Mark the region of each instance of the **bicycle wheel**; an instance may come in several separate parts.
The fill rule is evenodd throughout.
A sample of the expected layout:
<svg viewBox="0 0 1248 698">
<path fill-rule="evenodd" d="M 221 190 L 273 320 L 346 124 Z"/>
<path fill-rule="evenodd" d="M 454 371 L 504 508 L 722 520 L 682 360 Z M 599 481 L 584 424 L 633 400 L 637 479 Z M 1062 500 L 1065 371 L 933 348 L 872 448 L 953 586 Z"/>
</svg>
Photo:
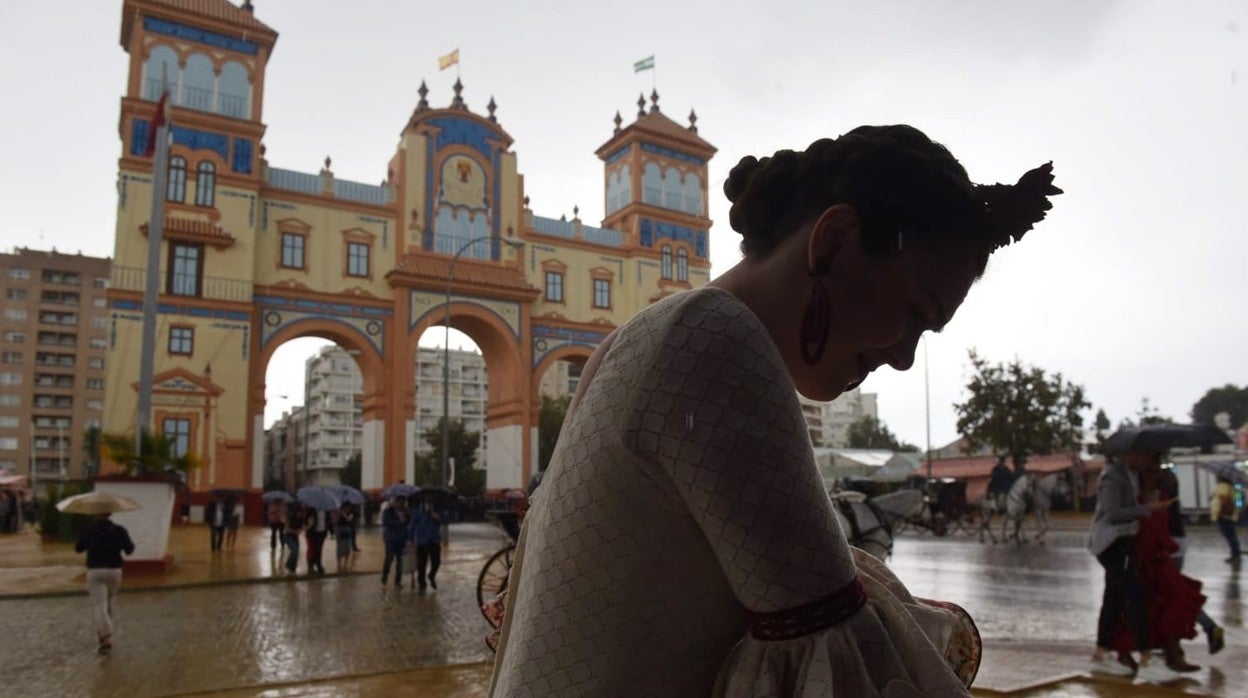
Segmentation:
<svg viewBox="0 0 1248 698">
<path fill-rule="evenodd" d="M 487 560 L 479 575 L 477 586 L 477 596 L 478 608 L 489 621 L 483 608 L 488 601 L 492 601 L 507 588 L 508 576 L 513 563 L 515 544 L 499 550 Z"/>
</svg>

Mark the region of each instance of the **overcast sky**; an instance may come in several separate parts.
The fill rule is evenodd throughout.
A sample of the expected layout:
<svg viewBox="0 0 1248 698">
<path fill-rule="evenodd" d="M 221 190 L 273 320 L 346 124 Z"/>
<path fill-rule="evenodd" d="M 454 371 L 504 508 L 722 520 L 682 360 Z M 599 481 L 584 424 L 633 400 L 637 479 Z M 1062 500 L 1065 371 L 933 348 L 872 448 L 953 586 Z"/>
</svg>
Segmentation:
<svg viewBox="0 0 1248 698">
<path fill-rule="evenodd" d="M 535 213 L 557 217 L 578 204 L 587 223 L 602 218 L 602 166 L 592 152 L 610 136 L 616 109 L 631 121 L 638 93 L 656 79 L 664 112 L 681 121 L 696 107 L 701 135 L 720 148 L 711 168 L 712 259 L 716 276 L 740 259 L 720 185 L 740 156 L 800 147 L 865 123 L 911 123 L 951 148 L 978 182 L 1014 181 L 1023 171 L 1052 159 L 1064 190 L 1048 220 L 1020 244 L 996 255 L 988 272 L 945 333 L 929 338 L 933 444 L 956 437 L 952 404 L 960 397 L 971 347 L 993 360 L 1022 359 L 1083 383 L 1092 402 L 1115 420 L 1134 414 L 1145 395 L 1166 414 L 1180 419 L 1210 386 L 1246 382 L 1248 231 L 1242 211 L 1248 187 L 1247 13 L 1243 2 L 1043 2 L 955 1 L 827 2 L 500 2 L 472 0 L 440 5 L 378 0 L 255 0 L 256 16 L 281 33 L 266 77 L 267 158 L 275 166 L 314 172 L 329 154 L 337 177 L 378 183 L 426 78 L 434 106 L 450 103 L 454 69 L 439 73 L 435 58 L 459 47 L 465 100 L 479 112 L 493 94 L 501 124 L 511 134 Z M 3 246 L 33 246 L 110 256 L 115 223 L 118 107 L 129 59 L 118 44 L 121 0 L 6 3 L 0 27 L 1 86 L 8 108 L 1 114 Z M 880 415 L 903 439 L 925 441 L 922 358 L 907 375 L 883 369 L 863 386 L 879 394 Z M 301 392 L 301 368 L 283 376 L 270 371 L 269 397 Z M 658 73 L 633 75 L 632 63 L 655 53 Z"/>
</svg>

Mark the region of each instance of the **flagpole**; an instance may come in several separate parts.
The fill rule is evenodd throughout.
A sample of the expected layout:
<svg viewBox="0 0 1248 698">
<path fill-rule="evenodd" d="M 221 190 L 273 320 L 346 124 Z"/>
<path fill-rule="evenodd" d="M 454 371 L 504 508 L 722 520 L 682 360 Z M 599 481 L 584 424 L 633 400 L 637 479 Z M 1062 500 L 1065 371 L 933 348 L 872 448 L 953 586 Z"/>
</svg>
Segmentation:
<svg viewBox="0 0 1248 698">
<path fill-rule="evenodd" d="M 169 119 L 158 113 L 153 118 L 151 126 L 157 129 L 154 137 L 155 149 L 153 164 L 151 207 L 148 228 L 148 248 L 142 322 L 142 340 L 140 352 L 140 369 L 135 439 L 137 456 L 142 456 L 142 434 L 150 428 L 151 419 L 157 306 L 160 277 L 160 256 L 163 231 L 164 202 L 167 194 Z M 158 109 L 171 114 L 172 109 L 168 102 L 168 86 L 167 66 L 162 66 L 162 92 L 163 102 L 158 102 Z M 173 270 L 169 269 L 166 273 L 171 274 Z"/>
</svg>

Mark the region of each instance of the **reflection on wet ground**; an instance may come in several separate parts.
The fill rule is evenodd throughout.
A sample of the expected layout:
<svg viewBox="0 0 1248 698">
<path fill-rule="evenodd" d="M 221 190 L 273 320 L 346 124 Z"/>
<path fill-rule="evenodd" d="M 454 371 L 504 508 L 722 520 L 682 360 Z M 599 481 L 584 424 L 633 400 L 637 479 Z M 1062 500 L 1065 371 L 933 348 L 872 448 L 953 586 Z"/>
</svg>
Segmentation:
<svg viewBox="0 0 1248 698">
<path fill-rule="evenodd" d="M 22 628 L 23 642 L 10 644 L 0 656 L 0 674 L 28 695 L 146 696 L 213 693 L 228 696 L 385 696 L 410 693 L 425 696 L 484 696 L 488 684 L 490 655 L 482 640 L 487 629 L 476 608 L 475 579 L 486 554 L 501 545 L 498 533 L 485 525 L 457 530 L 437 593 L 424 595 L 381 587 L 375 575 L 355 575 L 281 583 L 215 585 L 131 592 L 119 597 L 119 632 L 112 656 L 96 657 L 86 598 L 70 596 L 0 600 L 0 614 L 6 628 Z M 1114 679 L 1092 682 L 1084 679 L 1100 595 L 1102 571 L 1074 532 L 1043 547 L 985 546 L 965 537 L 902 536 L 890 564 L 916 595 L 959 602 L 974 614 L 986 642 L 984 665 L 976 685 L 978 695 L 1063 696 L 1075 697 L 1175 695 L 1179 687 L 1189 694 L 1236 695 L 1248 682 L 1248 635 L 1244 632 L 1239 573 L 1223 563 L 1222 539 L 1203 529 L 1194 534 L 1187 572 L 1205 581 L 1209 612 L 1227 627 L 1228 650 L 1211 660 L 1200 641 L 1186 642 L 1190 659 L 1206 668 L 1175 689 L 1153 690 Z M 267 541 L 258 556 L 267 561 Z"/>
</svg>

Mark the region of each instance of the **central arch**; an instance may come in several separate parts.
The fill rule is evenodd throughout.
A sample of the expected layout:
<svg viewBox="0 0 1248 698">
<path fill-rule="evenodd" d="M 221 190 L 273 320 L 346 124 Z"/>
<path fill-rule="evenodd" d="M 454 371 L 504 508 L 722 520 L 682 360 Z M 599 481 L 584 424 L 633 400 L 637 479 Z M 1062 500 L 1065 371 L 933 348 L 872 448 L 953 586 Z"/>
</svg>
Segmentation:
<svg viewBox="0 0 1248 698">
<path fill-rule="evenodd" d="M 486 450 L 487 481 L 490 488 L 517 487 L 528 477 L 529 460 L 525 455 L 534 447 L 530 430 L 532 406 L 530 399 L 531 382 L 528 370 L 529 354 L 522 340 L 524 317 L 520 315 L 510 321 L 488 304 L 461 297 L 452 299 L 450 307 L 450 327 L 468 336 L 482 351 L 488 376 L 487 400 L 485 421 L 489 446 Z M 415 321 L 408 333 L 405 353 L 407 364 L 415 363 L 421 337 L 428 329 L 437 332 L 446 325 L 447 305 L 430 309 Z M 402 407 L 407 417 L 406 439 L 403 445 L 405 460 L 405 476 L 410 478 L 415 468 L 414 456 L 419 435 L 415 428 L 416 394 L 412 388 Z"/>
</svg>

